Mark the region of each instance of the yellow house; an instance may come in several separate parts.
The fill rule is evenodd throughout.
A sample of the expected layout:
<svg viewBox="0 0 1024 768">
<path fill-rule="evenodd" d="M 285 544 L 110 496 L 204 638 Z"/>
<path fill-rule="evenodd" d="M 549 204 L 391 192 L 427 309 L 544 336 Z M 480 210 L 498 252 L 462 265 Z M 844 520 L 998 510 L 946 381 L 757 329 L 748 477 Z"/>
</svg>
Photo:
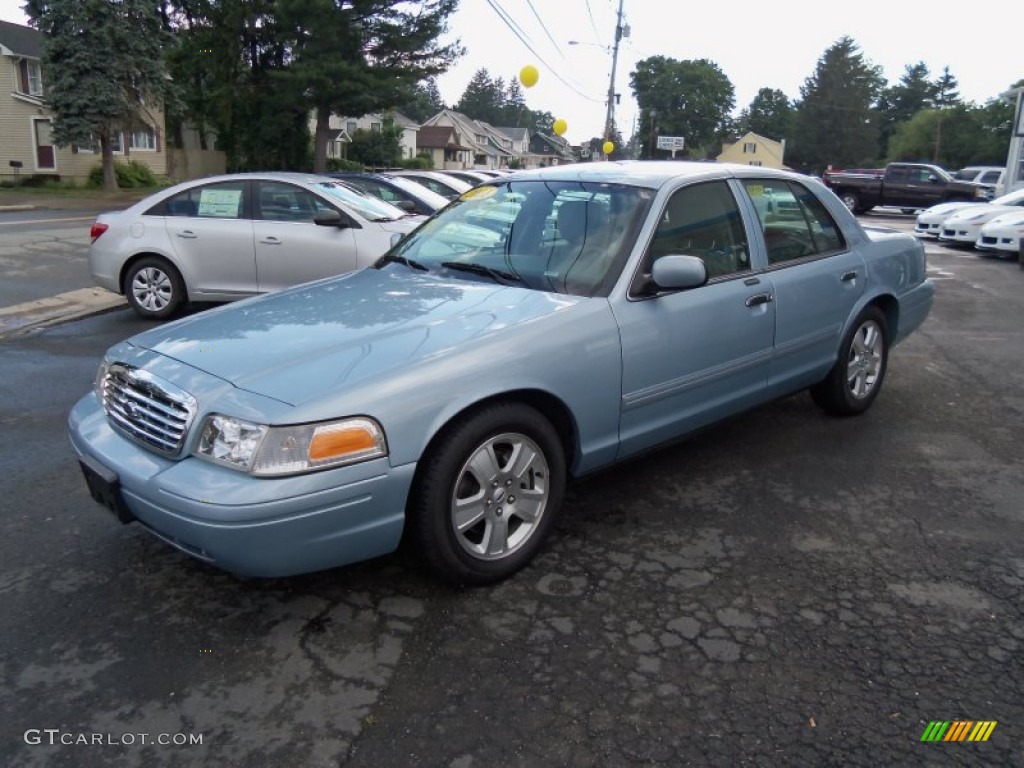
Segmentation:
<svg viewBox="0 0 1024 768">
<path fill-rule="evenodd" d="M 778 169 L 786 168 L 783 161 L 786 141 L 778 142 L 753 132 L 749 132 L 732 144 L 723 144 L 722 153 L 715 158 L 720 162 L 736 163 Z"/>
<path fill-rule="evenodd" d="M 98 144 L 58 147 L 52 141 L 53 114 L 46 105 L 41 66 L 42 36 L 39 31 L 26 26 L 0 21 L 0 182 L 33 176 L 46 176 L 84 181 L 92 169 L 101 162 Z M 164 137 L 164 114 L 150 107 L 143 123 L 133 126 L 114 137 L 115 160 L 137 160 L 148 166 L 156 175 L 164 176 L 168 167 Z"/>
</svg>

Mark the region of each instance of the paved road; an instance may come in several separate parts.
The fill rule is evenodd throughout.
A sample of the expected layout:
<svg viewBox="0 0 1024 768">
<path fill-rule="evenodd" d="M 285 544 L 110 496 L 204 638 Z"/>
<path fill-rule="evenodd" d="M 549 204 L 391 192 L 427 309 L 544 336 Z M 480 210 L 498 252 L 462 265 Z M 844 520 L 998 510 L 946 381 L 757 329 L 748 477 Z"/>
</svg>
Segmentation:
<svg viewBox="0 0 1024 768">
<path fill-rule="evenodd" d="M 6 764 L 21 766 L 451 766 L 1024 765 L 1024 592 L 1024 473 L 1020 472 L 1024 421 L 1024 273 L 1014 264 L 943 250 L 930 257 L 939 299 L 926 327 L 894 352 L 883 394 L 868 415 L 851 421 L 826 418 L 802 395 L 789 397 L 657 454 L 575 484 L 550 544 L 534 564 L 503 586 L 456 592 L 434 585 L 402 554 L 299 579 L 239 581 L 178 554 L 131 526 L 121 527 L 88 498 L 64 435 L 64 419 L 73 401 L 88 389 L 103 349 L 145 326 L 125 309 L 0 342 L 0 469 L 0 754 Z M 989 742 L 921 744 L 929 720 L 998 720 Z M 143 745 L 161 734 L 201 735 L 202 745 Z M 94 737 L 118 744 L 60 744 Z"/>
</svg>

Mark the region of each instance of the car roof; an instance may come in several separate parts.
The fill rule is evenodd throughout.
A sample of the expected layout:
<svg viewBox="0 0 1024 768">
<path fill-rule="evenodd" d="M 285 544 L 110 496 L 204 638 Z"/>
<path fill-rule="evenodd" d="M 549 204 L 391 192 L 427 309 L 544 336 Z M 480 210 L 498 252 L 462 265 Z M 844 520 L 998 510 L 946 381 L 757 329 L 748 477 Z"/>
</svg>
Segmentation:
<svg viewBox="0 0 1024 768">
<path fill-rule="evenodd" d="M 683 179 L 739 177 L 747 176 L 789 178 L 807 178 L 791 172 L 756 166 L 729 163 L 682 161 L 604 161 L 555 166 L 519 172 L 490 181 L 501 183 L 523 179 L 541 179 L 547 181 L 574 181 L 604 183 L 617 183 L 654 188 L 658 188 L 670 180 Z"/>
</svg>

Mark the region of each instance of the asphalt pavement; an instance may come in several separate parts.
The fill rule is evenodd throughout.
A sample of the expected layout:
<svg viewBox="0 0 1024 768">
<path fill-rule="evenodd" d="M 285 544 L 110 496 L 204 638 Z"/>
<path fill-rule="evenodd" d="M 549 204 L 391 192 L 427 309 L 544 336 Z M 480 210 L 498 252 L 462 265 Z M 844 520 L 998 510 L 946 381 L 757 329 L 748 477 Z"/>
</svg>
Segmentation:
<svg viewBox="0 0 1024 768">
<path fill-rule="evenodd" d="M 1024 273 L 1016 264 L 949 249 L 929 248 L 937 302 L 925 326 L 893 351 L 882 393 L 869 413 L 854 419 L 829 419 L 802 393 L 765 406 L 677 445 L 573 484 L 552 538 L 536 561 L 510 581 L 487 589 L 452 590 L 433 584 L 406 553 L 292 580 L 242 580 L 210 568 L 115 520 L 89 498 L 65 437 L 66 412 L 89 387 L 104 348 L 148 326 L 125 308 L 0 339 L 0 424 L 5 441 L 0 470 L 0 763 L 21 766 L 441 766 L 453 768 L 597 766 L 1024 766 L 1024 549 L 1024 473 L 1020 472 L 1024 423 Z M 997 723 L 984 742 L 922 742 L 932 721 Z"/>
</svg>

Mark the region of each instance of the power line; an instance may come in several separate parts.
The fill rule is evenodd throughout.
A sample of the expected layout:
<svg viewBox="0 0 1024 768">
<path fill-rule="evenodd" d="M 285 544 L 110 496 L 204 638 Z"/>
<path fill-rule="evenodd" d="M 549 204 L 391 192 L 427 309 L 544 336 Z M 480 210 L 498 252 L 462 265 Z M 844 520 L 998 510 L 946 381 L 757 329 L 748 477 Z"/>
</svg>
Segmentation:
<svg viewBox="0 0 1024 768">
<path fill-rule="evenodd" d="M 599 99 L 595 99 L 567 81 L 549 64 L 539 55 L 531 44 L 526 38 L 526 33 L 522 31 L 513 19 L 497 4 L 496 0 L 485 0 L 506 26 L 513 32 L 520 41 L 554 77 L 579 96 L 587 100 L 597 103 L 604 103 Z"/>
<path fill-rule="evenodd" d="M 558 44 L 553 37 L 533 4 L 532 0 L 527 0 L 527 4 L 537 20 L 545 34 L 548 38 L 561 58 L 565 61 L 568 61 Z"/>
<path fill-rule="evenodd" d="M 591 7 L 590 0 L 586 0 L 586 6 L 591 25 L 595 35 L 595 40 L 601 45 L 601 37 L 598 31 Z"/>
</svg>

